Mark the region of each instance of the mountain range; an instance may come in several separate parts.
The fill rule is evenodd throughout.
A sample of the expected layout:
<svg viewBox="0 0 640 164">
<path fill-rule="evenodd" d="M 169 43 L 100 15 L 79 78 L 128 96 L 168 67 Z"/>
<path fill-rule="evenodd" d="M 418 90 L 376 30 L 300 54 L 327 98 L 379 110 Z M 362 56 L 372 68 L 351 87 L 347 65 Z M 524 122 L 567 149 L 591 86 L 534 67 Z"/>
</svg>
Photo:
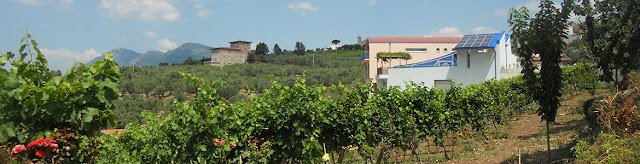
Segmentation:
<svg viewBox="0 0 640 164">
<path fill-rule="evenodd" d="M 120 48 L 112 50 L 114 61 L 120 66 L 130 66 L 134 65 L 139 66 L 158 65 L 161 63 L 182 63 L 190 57 L 195 60 L 199 60 L 205 58 L 211 58 L 211 47 L 196 43 L 186 43 L 174 49 L 164 53 L 156 50 L 147 52 L 143 54 L 134 51 L 129 49 L 124 48 Z M 86 64 L 88 65 L 93 64 L 98 61 L 103 59 L 103 56 L 98 56 Z"/>
</svg>

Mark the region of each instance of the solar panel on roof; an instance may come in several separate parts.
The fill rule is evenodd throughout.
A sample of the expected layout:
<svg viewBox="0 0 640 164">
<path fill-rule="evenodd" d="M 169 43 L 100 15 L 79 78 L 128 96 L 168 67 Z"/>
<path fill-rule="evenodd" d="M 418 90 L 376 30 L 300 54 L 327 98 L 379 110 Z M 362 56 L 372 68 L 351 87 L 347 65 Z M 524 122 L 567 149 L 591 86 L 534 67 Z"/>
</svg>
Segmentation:
<svg viewBox="0 0 640 164">
<path fill-rule="evenodd" d="M 490 34 L 478 34 L 474 35 L 465 35 L 456 46 L 455 48 L 462 48 L 481 47 L 485 47 L 489 46 L 494 36 Z"/>
</svg>

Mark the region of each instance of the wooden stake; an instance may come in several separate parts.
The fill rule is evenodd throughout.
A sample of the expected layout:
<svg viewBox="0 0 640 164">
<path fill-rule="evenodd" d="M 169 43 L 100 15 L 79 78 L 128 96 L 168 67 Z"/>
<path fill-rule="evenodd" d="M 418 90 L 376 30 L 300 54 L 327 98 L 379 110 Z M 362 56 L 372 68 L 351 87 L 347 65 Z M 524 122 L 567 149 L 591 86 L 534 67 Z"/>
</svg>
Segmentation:
<svg viewBox="0 0 640 164">
<path fill-rule="evenodd" d="M 518 163 L 521 164 L 521 152 L 519 148 L 518 151 Z"/>
</svg>

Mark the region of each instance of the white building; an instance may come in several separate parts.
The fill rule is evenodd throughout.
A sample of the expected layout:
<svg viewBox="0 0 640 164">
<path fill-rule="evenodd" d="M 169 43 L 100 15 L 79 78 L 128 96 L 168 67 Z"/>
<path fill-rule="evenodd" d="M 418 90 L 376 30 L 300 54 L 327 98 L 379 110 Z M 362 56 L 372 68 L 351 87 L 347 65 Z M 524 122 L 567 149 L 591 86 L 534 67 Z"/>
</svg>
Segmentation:
<svg viewBox="0 0 640 164">
<path fill-rule="evenodd" d="M 386 85 L 377 84 L 381 87 L 396 86 L 404 88 L 407 82 L 412 81 L 416 83 L 424 82 L 426 87 L 447 88 L 450 86 L 449 80 L 465 85 L 480 83 L 485 80 L 507 78 L 515 76 L 521 72 L 517 60 L 518 57 L 511 52 L 511 45 L 509 39 L 509 35 L 503 31 L 502 33 L 466 35 L 458 42 L 450 53 L 444 53 L 441 56 L 420 62 L 412 63 L 390 67 L 386 79 L 376 79 L 381 83 L 386 83 Z M 407 52 L 413 55 L 413 53 Z"/>
</svg>

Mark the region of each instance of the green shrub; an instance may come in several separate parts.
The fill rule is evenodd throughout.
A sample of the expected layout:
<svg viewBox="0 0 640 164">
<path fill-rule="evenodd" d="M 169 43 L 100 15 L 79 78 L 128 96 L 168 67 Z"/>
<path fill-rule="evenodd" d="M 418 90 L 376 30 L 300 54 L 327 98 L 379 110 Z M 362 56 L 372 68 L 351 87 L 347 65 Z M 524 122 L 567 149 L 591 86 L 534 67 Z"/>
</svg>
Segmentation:
<svg viewBox="0 0 640 164">
<path fill-rule="evenodd" d="M 588 141 L 584 140 L 579 141 L 571 150 L 574 152 L 578 162 L 591 163 L 640 163 L 640 150 L 640 138 L 636 136 L 627 138 L 621 138 L 618 136 L 606 133 L 601 133 L 596 139 L 594 143 L 589 143 Z"/>
</svg>

